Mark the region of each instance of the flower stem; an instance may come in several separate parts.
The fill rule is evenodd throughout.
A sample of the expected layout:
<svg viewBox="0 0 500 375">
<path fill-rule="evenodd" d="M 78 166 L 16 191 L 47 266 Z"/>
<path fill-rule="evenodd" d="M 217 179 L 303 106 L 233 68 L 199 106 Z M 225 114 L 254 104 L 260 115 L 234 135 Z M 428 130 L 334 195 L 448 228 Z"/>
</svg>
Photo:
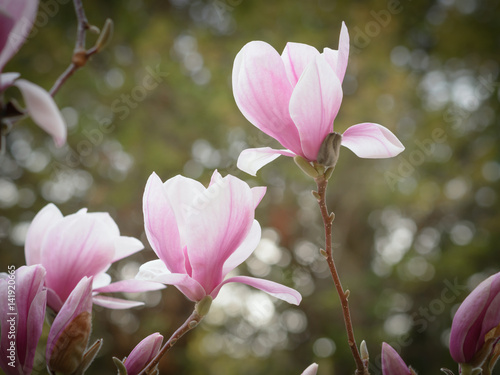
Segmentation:
<svg viewBox="0 0 500 375">
<path fill-rule="evenodd" d="M 345 324 L 348 338 L 348 343 L 355 361 L 357 369 L 355 375 L 368 375 L 368 363 L 364 364 L 357 347 L 354 334 L 350 313 L 348 301 L 349 291 L 344 291 L 334 262 L 332 248 L 332 224 L 335 217 L 333 213 L 329 214 L 326 202 L 326 190 L 328 181 L 324 174 L 323 174 L 315 178 L 318 190 L 314 195 L 317 199 L 324 225 L 325 235 L 325 250 L 321 252 L 326 258 L 334 283 L 336 289 L 340 299 Z"/>
<path fill-rule="evenodd" d="M 186 333 L 197 326 L 199 324 L 203 317 L 199 315 L 195 309 L 193 312 L 187 319 L 172 335 L 154 358 L 138 375 L 144 375 L 153 374 L 156 367 L 163 356 L 178 340 L 180 338 Z"/>
</svg>

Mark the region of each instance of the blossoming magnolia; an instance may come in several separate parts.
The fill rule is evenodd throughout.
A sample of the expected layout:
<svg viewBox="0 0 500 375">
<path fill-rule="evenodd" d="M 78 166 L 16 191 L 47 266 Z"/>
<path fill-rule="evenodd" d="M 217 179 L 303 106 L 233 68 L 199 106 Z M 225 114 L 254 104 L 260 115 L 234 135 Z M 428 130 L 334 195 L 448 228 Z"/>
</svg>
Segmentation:
<svg viewBox="0 0 500 375">
<path fill-rule="evenodd" d="M 29 228 L 26 239 L 25 252 L 27 265 L 42 264 L 47 272 L 45 283 L 48 289 L 48 305 L 57 312 L 81 279 L 86 276 L 94 276 L 93 290 L 95 295 L 93 299 L 96 304 L 111 308 L 126 308 L 140 305 L 141 303 L 97 295 L 100 292 L 137 292 L 162 288 L 156 283 L 141 282 L 136 280 L 124 280 L 110 284 L 111 277 L 105 272 L 112 263 L 141 250 L 143 246 L 139 240 L 131 237 L 120 236 L 119 229 L 108 213 L 88 213 L 85 208 L 74 214 L 64 217 L 56 206 L 52 204 L 48 204 L 36 215 Z"/>
<path fill-rule="evenodd" d="M 464 364 L 474 362 L 473 365 L 480 366 L 491 350 L 488 346 L 496 342 L 500 336 L 500 272 L 491 276 L 478 285 L 467 297 L 458 309 L 453 319 L 450 336 L 450 353 L 453 359 L 458 363 Z"/>
<path fill-rule="evenodd" d="M 383 375 L 410 375 L 415 374 L 405 363 L 401 358 L 397 352 L 388 344 L 384 342 L 382 345 L 382 369 Z"/>
<path fill-rule="evenodd" d="M 275 150 L 268 147 L 244 150 L 238 160 L 238 167 L 248 173 L 253 175 L 263 166 L 282 155 L 293 157 L 299 155 L 311 162 L 316 160 L 321 146 L 327 135 L 333 132 L 333 122 L 339 110 L 343 95 L 341 84 L 346 72 L 349 49 L 349 34 L 343 22 L 341 31 L 338 51 L 326 47 L 321 54 L 312 46 L 299 43 L 287 43 L 281 57 L 273 47 L 263 41 L 253 41 L 245 45 L 237 55 L 234 62 L 232 78 L 235 101 L 243 115 L 255 126 L 281 143 L 287 149 Z M 351 127 L 344 132 L 342 138 L 342 145 L 350 149 L 358 156 L 364 158 L 383 158 L 392 157 L 404 150 L 404 146 L 389 130 L 379 124 L 369 123 L 362 123 Z"/>
<path fill-rule="evenodd" d="M 163 340 L 163 336 L 158 333 L 153 333 L 142 340 L 131 352 L 129 356 L 125 359 L 124 364 L 128 375 L 135 375 L 139 374 L 142 369 L 157 355 L 160 349 Z"/>
<path fill-rule="evenodd" d="M 13 272 L 4 278 L 0 279 L 0 325 L 1 329 L 0 350 L 0 367 L 8 374 L 18 374 L 29 375 L 32 371 L 37 344 L 41 335 L 45 316 L 47 291 L 43 287 L 45 272 L 43 267 L 38 265 L 30 267 L 24 266 Z"/>
<path fill-rule="evenodd" d="M 248 258 L 260 241 L 261 229 L 259 224 L 254 218 L 254 210 L 265 194 L 266 187 L 250 188 L 246 183 L 231 175 L 223 177 L 215 170 L 208 188 L 196 181 L 182 176 L 173 177 L 163 184 L 159 177 L 154 173 L 149 178 L 146 186 L 143 201 L 146 234 L 150 243 L 160 260 L 148 262 L 141 267 L 137 278 L 155 281 L 176 286 L 190 300 L 198 302 L 208 295 L 215 299 L 224 283 L 239 282 L 253 286 L 290 303 L 297 304 L 302 300 L 300 294 L 292 289 L 270 281 L 243 276 L 236 276 L 223 280 L 228 273 Z"/>
<path fill-rule="evenodd" d="M 15 86 L 20 90 L 25 102 L 28 111 L 34 122 L 52 136 L 57 146 L 61 146 L 65 143 L 67 132 L 65 123 L 54 101 L 49 93 L 39 86 L 24 79 L 19 79 L 20 73 L 2 73 L 5 65 L 19 49 L 26 39 L 32 27 L 37 12 L 39 0 L 17 0 L 4 2 L 0 6 L 0 93 L 4 91 L 11 86 Z"/>
</svg>

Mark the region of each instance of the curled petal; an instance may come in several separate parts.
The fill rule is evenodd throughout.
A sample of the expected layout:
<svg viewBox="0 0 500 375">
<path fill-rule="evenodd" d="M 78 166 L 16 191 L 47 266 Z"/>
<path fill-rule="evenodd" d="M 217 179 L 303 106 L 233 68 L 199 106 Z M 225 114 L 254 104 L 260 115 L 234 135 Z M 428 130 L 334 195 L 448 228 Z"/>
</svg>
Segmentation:
<svg viewBox="0 0 500 375">
<path fill-rule="evenodd" d="M 224 276 L 245 261 L 251 255 L 258 245 L 260 241 L 261 237 L 261 228 L 259 223 L 255 220 L 254 220 L 250 231 L 245 239 L 239 247 L 231 255 L 226 261 L 223 268 L 222 274 Z"/>
<path fill-rule="evenodd" d="M 340 82 L 335 74 L 325 60 L 323 56 L 317 56 L 307 67 L 303 73 L 294 90 L 290 102 L 290 114 L 299 131 L 303 156 L 310 161 L 316 160 L 318 152 L 323 141 L 329 133 L 333 132 L 333 122 L 339 110 L 342 100 L 343 95 Z"/>
<path fill-rule="evenodd" d="M 339 42 L 339 46 L 338 50 L 333 50 L 329 48 L 325 48 L 323 54 L 325 58 L 329 64 L 335 72 L 340 82 L 344 82 L 343 81 L 347 67 L 349 51 L 349 36 L 347 28 L 344 22 L 342 22 L 342 25 Z"/>
<path fill-rule="evenodd" d="M 292 87 L 296 85 L 307 65 L 317 57 L 319 53 L 317 49 L 307 44 L 288 42 L 281 56 L 285 66 L 286 73 Z"/>
<path fill-rule="evenodd" d="M 313 363 L 305 369 L 303 373 L 300 375 L 316 375 L 318 370 L 318 365 L 315 363 Z"/>
<path fill-rule="evenodd" d="M 144 305 L 144 303 L 142 302 L 127 300 L 123 299 L 99 295 L 95 295 L 97 296 L 93 296 L 93 303 L 100 306 L 111 309 L 127 309 Z"/>
<path fill-rule="evenodd" d="M 14 81 L 18 79 L 20 77 L 20 73 L 10 72 L 6 73 L 0 74 L 0 92 L 4 91 L 4 90 L 13 85 Z"/>
<path fill-rule="evenodd" d="M 53 137 L 55 144 L 60 148 L 66 141 L 67 132 L 65 123 L 59 110 L 53 99 L 49 93 L 39 86 L 23 79 L 20 79 L 14 82 L 14 85 L 18 87 L 22 94 L 28 111 L 33 121 Z"/>
<path fill-rule="evenodd" d="M 94 292 L 103 293 L 117 292 L 136 293 L 148 291 L 159 290 L 164 289 L 165 285 L 155 282 L 140 280 L 123 280 L 121 281 L 115 282 L 103 287 L 98 288 L 94 288 Z"/>
<path fill-rule="evenodd" d="M 115 239 L 114 245 L 115 249 L 115 253 L 112 262 L 114 262 L 129 256 L 143 249 L 144 245 L 138 239 L 131 237 L 124 236 L 120 236 Z"/>
<path fill-rule="evenodd" d="M 348 148 L 359 157 L 364 158 L 388 158 L 393 157 L 402 152 L 405 148 L 396 136 L 388 129 L 381 125 L 373 123 L 363 123 L 349 127 L 343 134 L 342 141 L 342 145 Z"/>
<path fill-rule="evenodd" d="M 232 282 L 243 283 L 261 290 L 279 299 L 283 300 L 287 302 L 295 305 L 299 305 L 302 299 L 300 293 L 293 289 L 278 283 L 267 280 L 256 278 L 244 276 L 237 276 L 224 280 L 210 295 L 215 299 L 220 290 L 223 285 Z"/>
<path fill-rule="evenodd" d="M 263 198 L 267 190 L 267 187 L 257 186 L 259 187 L 254 187 L 251 189 L 253 196 L 254 204 L 254 208 L 256 208 L 259 204 Z"/>
<path fill-rule="evenodd" d="M 299 135 L 289 113 L 289 101 L 292 94 L 292 86 L 288 80 L 283 61 L 281 57 L 274 48 L 265 42 L 254 41 L 245 45 L 235 58 L 232 77 L 233 93 L 236 103 L 243 114 L 250 122 L 265 133 L 276 139 L 286 148 L 296 152 L 300 152 L 300 144 Z"/>
<path fill-rule="evenodd" d="M 292 157 L 297 155 L 291 151 L 287 150 L 276 150 L 269 147 L 265 147 L 263 148 L 256 148 L 243 150 L 238 157 L 237 166 L 239 169 L 251 175 L 256 176 L 257 171 L 264 166 L 271 162 L 277 158 L 281 155 Z"/>
</svg>

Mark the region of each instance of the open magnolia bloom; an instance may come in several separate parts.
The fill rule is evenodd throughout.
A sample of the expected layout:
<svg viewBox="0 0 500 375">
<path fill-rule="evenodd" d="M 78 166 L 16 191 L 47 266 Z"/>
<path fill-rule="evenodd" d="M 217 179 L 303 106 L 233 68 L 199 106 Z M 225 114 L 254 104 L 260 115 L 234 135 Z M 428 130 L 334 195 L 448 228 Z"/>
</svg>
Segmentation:
<svg viewBox="0 0 500 375">
<path fill-rule="evenodd" d="M 0 96 L 9 86 L 15 86 L 21 91 L 26 107 L 27 111 L 34 122 L 52 136 L 56 145 L 61 147 L 66 141 L 67 129 L 61 114 L 51 95 L 46 90 L 35 84 L 23 79 L 19 79 L 20 73 L 2 73 L 6 64 L 15 54 L 26 40 L 32 27 L 37 13 L 39 0 L 16 0 L 14 1 L 3 1 L 0 5 Z"/>
<path fill-rule="evenodd" d="M 32 373 L 37 345 L 41 335 L 45 318 L 47 291 L 43 288 L 45 271 L 41 265 L 21 267 L 4 278 L 0 278 L 0 325 L 1 329 L 0 350 L 0 366 L 7 375 L 28 375 Z"/>
<path fill-rule="evenodd" d="M 450 336 L 450 353 L 453 359 L 463 367 L 468 365 L 473 368 L 482 366 L 484 361 L 491 355 L 494 355 L 495 347 L 498 343 L 500 336 L 500 272 L 491 276 L 478 285 L 467 297 L 459 307 L 453 319 Z M 497 356 L 493 362 L 485 364 L 494 366 Z"/>
<path fill-rule="evenodd" d="M 137 239 L 120 235 L 118 227 L 109 214 L 100 212 L 90 213 L 83 209 L 74 214 L 64 217 L 56 206 L 48 203 L 34 218 L 28 230 L 25 246 L 25 257 L 28 265 L 40 264 L 44 266 L 46 273 L 45 285 L 48 291 L 47 304 L 57 313 L 70 294 L 83 277 L 93 277 L 93 302 L 99 305 L 110 308 L 126 308 L 142 305 L 142 303 L 98 295 L 98 293 L 117 292 L 137 292 L 161 289 L 161 284 L 134 280 L 125 280 L 111 283 L 111 277 L 105 273 L 111 264 L 143 249 L 142 243 Z"/>
<path fill-rule="evenodd" d="M 268 147 L 244 150 L 239 156 L 238 168 L 254 176 L 258 170 L 281 155 L 293 157 L 298 155 L 310 162 L 317 161 L 320 148 L 327 135 L 333 132 L 333 123 L 341 105 L 343 94 L 341 85 L 346 71 L 349 49 L 349 34 L 343 22 L 338 51 L 325 47 L 323 53 L 311 46 L 299 43 L 287 43 L 281 57 L 273 47 L 263 41 L 253 41 L 245 45 L 235 58 L 232 76 L 233 92 L 236 103 L 243 114 L 252 124 L 281 143 L 287 149 L 277 150 Z M 404 150 L 404 147 L 394 134 L 381 125 L 373 123 L 362 123 L 350 127 L 342 135 L 341 144 L 363 158 L 386 158 L 395 156 Z"/>
<path fill-rule="evenodd" d="M 142 265 L 136 278 L 174 285 L 190 300 L 198 302 L 208 296 L 215 298 L 224 284 L 231 282 L 243 283 L 265 291 L 269 294 L 293 304 L 299 304 L 301 297 L 297 291 L 274 282 L 245 276 L 236 276 L 225 279 L 227 274 L 247 259 L 258 245 L 261 237 L 261 229 L 259 224 L 254 218 L 255 209 L 265 194 L 266 187 L 250 188 L 246 183 L 231 175 L 223 177 L 215 170 L 208 188 L 196 181 L 179 175 L 172 178 L 163 183 L 154 172 L 150 177 L 146 185 L 143 201 L 146 234 L 153 249 L 160 259 Z"/>
</svg>

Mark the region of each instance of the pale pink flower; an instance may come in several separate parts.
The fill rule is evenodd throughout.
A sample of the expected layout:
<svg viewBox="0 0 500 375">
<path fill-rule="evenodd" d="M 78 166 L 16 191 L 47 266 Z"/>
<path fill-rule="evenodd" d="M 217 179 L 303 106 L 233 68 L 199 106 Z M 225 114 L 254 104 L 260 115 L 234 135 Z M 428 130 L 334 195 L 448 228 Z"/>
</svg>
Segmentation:
<svg viewBox="0 0 500 375">
<path fill-rule="evenodd" d="M 383 375 L 412 375 L 413 373 L 410 369 L 405 363 L 396 351 L 388 344 L 384 342 L 382 345 L 382 371 Z"/>
<path fill-rule="evenodd" d="M 28 375 L 32 372 L 36 349 L 42 330 L 45 316 L 47 292 L 43 287 L 45 274 L 43 267 L 39 265 L 33 266 L 23 266 L 0 279 L 0 325 L 1 329 L 0 350 L 0 367 L 9 375 L 17 374 Z"/>
<path fill-rule="evenodd" d="M 159 285 L 155 283 L 142 282 L 135 280 L 124 280 L 110 284 L 111 278 L 106 272 L 111 264 L 143 249 L 142 243 L 137 239 L 120 235 L 118 227 L 109 214 L 100 212 L 90 213 L 83 209 L 74 214 L 64 217 L 56 206 L 48 203 L 34 218 L 28 230 L 25 246 L 25 257 L 28 265 L 42 264 L 47 271 L 45 284 L 48 289 L 48 305 L 57 312 L 81 279 L 86 276 L 93 276 L 94 303 L 111 308 L 126 308 L 141 305 L 142 303 L 98 295 L 98 293 L 115 292 L 137 292 L 160 289 Z"/>
<path fill-rule="evenodd" d="M 338 51 L 325 47 L 322 54 L 312 46 L 299 43 L 287 43 L 281 57 L 273 47 L 263 41 L 253 41 L 245 45 L 237 55 L 234 62 L 232 78 L 235 101 L 243 115 L 255 126 L 281 143 L 287 149 L 277 150 L 268 147 L 243 150 L 238 160 L 238 167 L 249 174 L 255 175 L 258 170 L 281 155 L 293 157 L 299 155 L 311 162 L 316 161 L 320 146 L 329 133 L 333 133 L 333 123 L 341 105 L 343 94 L 341 85 L 346 71 L 349 49 L 349 34 L 343 22 L 341 31 Z M 404 150 L 404 147 L 394 134 L 381 125 L 373 123 L 362 123 L 350 127 L 343 133 L 342 144 L 361 158 L 385 158 L 395 156 Z"/>
<path fill-rule="evenodd" d="M 500 272 L 491 276 L 479 284 L 467 297 L 459 307 L 453 319 L 450 336 L 450 354 L 455 361 L 462 364 L 484 360 L 488 353 L 480 353 L 482 348 L 491 349 L 485 347 L 487 334 L 490 333 L 490 344 L 498 340 L 500 333 Z M 482 363 L 476 363 L 479 367 Z M 492 331 L 497 328 L 496 332 Z"/>
<path fill-rule="evenodd" d="M 20 73 L 2 73 L 6 64 L 14 55 L 25 41 L 29 34 L 36 16 L 39 2 L 38 0 L 14 0 L 0 3 L 0 94 L 11 86 L 16 86 L 21 92 L 28 112 L 34 122 L 52 136 L 56 145 L 61 147 L 66 141 L 67 131 L 65 123 L 59 110 L 52 97 L 46 90 L 35 84 L 23 79 L 19 79 Z"/>
<path fill-rule="evenodd" d="M 215 170 L 208 188 L 196 181 L 182 176 L 176 176 L 163 183 L 154 172 L 148 180 L 143 199 L 146 233 L 151 246 L 160 259 L 143 264 L 136 278 L 154 281 L 176 286 L 189 300 L 198 302 L 208 295 L 215 299 L 224 283 L 237 282 L 247 284 L 293 304 L 299 304 L 301 297 L 297 291 L 274 282 L 245 276 L 236 276 L 225 279 L 226 275 L 249 257 L 260 241 L 261 231 L 259 223 L 254 219 L 255 209 L 265 194 L 266 187 L 250 188 L 246 183 L 231 175 L 223 177 Z"/>
<path fill-rule="evenodd" d="M 153 333 L 142 340 L 131 352 L 127 358 L 123 362 L 127 371 L 127 375 L 135 375 L 139 374 L 142 369 L 157 355 L 160 349 L 163 340 L 163 336 L 158 333 Z"/>
</svg>

